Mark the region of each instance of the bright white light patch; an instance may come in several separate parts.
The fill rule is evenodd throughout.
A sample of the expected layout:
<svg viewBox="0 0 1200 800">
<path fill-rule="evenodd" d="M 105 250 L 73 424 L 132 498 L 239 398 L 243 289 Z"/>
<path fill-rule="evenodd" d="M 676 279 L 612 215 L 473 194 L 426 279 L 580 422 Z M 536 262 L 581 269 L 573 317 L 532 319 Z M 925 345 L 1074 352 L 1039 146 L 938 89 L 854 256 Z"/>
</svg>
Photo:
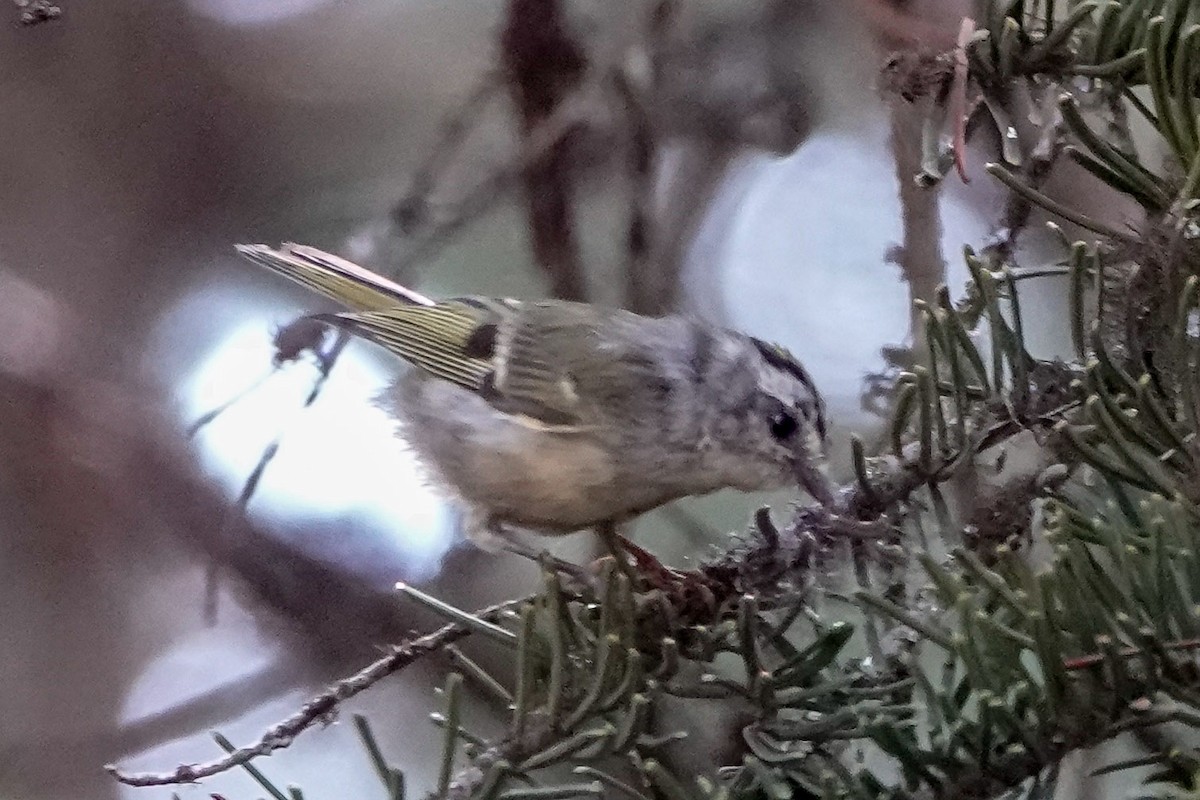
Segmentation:
<svg viewBox="0 0 1200 800">
<path fill-rule="evenodd" d="M 266 25 L 281 22 L 288 19 L 331 4 L 330 0 L 188 0 L 189 7 L 199 15 L 230 25 L 245 26 Z"/>
<path fill-rule="evenodd" d="M 303 405 L 319 372 L 309 360 L 289 365 L 243 396 L 201 432 L 202 463 L 226 485 L 235 498 L 268 446 L 279 440 L 279 450 L 266 471 L 248 510 L 250 514 L 265 514 L 279 519 L 353 517 L 392 534 L 405 577 L 411 580 L 430 574 L 451 545 L 451 512 L 444 500 L 425 483 L 415 455 L 394 435 L 394 423 L 372 400 L 386 385 L 387 375 L 354 343 L 342 353 L 318 399 L 306 410 Z M 269 373 L 273 350 L 267 324 L 260 317 L 235 327 L 178 386 L 185 416 L 190 422 L 223 403 Z M 328 555 L 354 568 L 353 550 L 362 548 L 351 542 L 328 542 Z M 380 564 L 358 564 L 372 569 Z"/>
</svg>

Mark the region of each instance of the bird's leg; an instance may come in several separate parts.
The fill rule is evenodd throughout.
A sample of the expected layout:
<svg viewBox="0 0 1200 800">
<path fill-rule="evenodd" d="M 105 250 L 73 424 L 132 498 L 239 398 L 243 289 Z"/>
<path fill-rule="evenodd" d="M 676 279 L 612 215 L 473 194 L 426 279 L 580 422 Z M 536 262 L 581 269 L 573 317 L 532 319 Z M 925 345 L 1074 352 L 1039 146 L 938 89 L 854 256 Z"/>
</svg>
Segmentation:
<svg viewBox="0 0 1200 800">
<path fill-rule="evenodd" d="M 665 589 L 686 580 L 684 574 L 663 564 L 657 556 L 638 545 L 621 533 L 614 522 L 610 527 L 610 538 L 604 540 L 607 546 L 625 570 L 632 582 L 635 574 L 652 587 Z M 632 557 L 634 564 L 630 567 L 627 556 Z"/>
<path fill-rule="evenodd" d="M 505 529 L 500 521 L 480 509 L 472 507 L 466 507 L 461 527 L 468 539 L 482 551 L 493 554 L 506 550 L 520 554 L 514 547 L 527 547 L 518 540 L 514 532 Z"/>
<path fill-rule="evenodd" d="M 472 514 L 468 523 L 468 535 L 472 542 L 486 552 L 494 553 L 505 551 L 530 560 L 580 580 L 586 580 L 586 571 L 580 566 L 552 555 L 544 549 L 539 549 L 530 544 L 520 533 L 507 527 L 499 520 L 493 517 Z"/>
<path fill-rule="evenodd" d="M 626 536 L 618 534 L 618 539 L 621 547 L 631 555 L 636 563 L 639 572 L 646 574 L 653 574 L 657 576 L 674 578 L 680 575 L 678 571 L 664 565 L 658 557 L 635 543 Z"/>
<path fill-rule="evenodd" d="M 619 567 L 629 579 L 632 585 L 637 586 L 637 574 L 630 565 L 624 545 L 629 541 L 619 533 L 616 522 L 609 520 L 596 525 L 596 531 L 609 552 L 615 559 Z"/>
<path fill-rule="evenodd" d="M 623 536 L 619 536 L 621 546 L 634 560 L 639 574 L 648 588 L 660 591 L 675 608 L 693 613 L 699 608 L 701 614 L 712 615 L 719 604 L 718 595 L 724 596 L 724 592 L 699 570 L 682 571 L 665 565 L 658 557 Z"/>
<path fill-rule="evenodd" d="M 612 522 L 597 526 L 597 532 L 635 588 L 660 591 L 675 608 L 693 616 L 697 614 L 706 619 L 711 616 L 727 593 L 719 584 L 715 585 L 712 580 L 699 570 L 680 571 L 663 564 L 659 558 L 618 532 L 616 524 Z M 628 562 L 631 556 L 633 563 Z"/>
</svg>

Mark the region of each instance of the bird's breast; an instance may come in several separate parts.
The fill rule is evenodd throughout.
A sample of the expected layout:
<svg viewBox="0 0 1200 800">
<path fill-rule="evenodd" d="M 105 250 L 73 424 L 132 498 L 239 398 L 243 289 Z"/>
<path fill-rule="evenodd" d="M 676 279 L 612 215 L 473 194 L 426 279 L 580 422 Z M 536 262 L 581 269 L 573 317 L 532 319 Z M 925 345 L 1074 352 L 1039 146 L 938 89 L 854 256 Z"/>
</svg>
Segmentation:
<svg viewBox="0 0 1200 800">
<path fill-rule="evenodd" d="M 498 411 L 478 395 L 448 383 L 412 373 L 404 376 L 385 398 L 401 425 L 401 433 L 439 483 L 490 515 L 518 525 L 564 532 L 586 527 L 621 514 L 623 504 L 619 460 L 592 431 L 557 428 Z"/>
</svg>

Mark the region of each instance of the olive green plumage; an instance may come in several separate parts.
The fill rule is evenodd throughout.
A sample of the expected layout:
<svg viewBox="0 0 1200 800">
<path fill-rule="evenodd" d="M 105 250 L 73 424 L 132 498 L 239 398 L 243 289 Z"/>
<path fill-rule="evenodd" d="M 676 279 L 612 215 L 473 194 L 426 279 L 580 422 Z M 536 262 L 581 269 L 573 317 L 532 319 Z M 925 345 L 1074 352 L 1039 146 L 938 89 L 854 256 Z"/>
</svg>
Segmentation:
<svg viewBox="0 0 1200 800">
<path fill-rule="evenodd" d="M 433 301 L 339 258 L 311 248 L 288 245 L 279 250 L 259 245 L 238 247 L 248 258 L 341 304 L 348 311 L 314 316 L 380 345 L 417 367 L 399 380 L 384 400 L 401 424 L 401 435 L 413 446 L 439 485 L 450 489 L 472 508 L 478 529 L 509 523 L 558 534 L 607 522 L 619 522 L 674 499 L 730 487 L 749 490 L 798 482 L 824 501 L 829 493 L 817 464 L 825 426 L 822 403 L 808 375 L 794 358 L 778 347 L 681 316 L 649 318 L 618 309 L 555 300 L 533 301 L 470 297 Z"/>
</svg>

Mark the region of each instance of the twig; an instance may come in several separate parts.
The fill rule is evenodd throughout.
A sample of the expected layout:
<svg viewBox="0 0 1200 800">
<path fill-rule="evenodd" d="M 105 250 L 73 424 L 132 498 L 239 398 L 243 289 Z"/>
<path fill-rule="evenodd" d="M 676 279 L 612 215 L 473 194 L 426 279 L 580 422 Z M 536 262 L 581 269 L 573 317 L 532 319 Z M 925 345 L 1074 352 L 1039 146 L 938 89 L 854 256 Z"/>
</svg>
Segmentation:
<svg viewBox="0 0 1200 800">
<path fill-rule="evenodd" d="M 910 329 L 915 333 L 914 340 L 921 341 L 919 313 L 913 304 L 915 300 L 933 301 L 937 287 L 945 281 L 945 261 L 941 246 L 942 236 L 938 186 L 920 186 L 915 178 L 921 169 L 920 129 L 928 105 L 933 100 L 923 99 L 914 105 L 895 103 L 892 108 L 890 139 L 902 213 L 903 239 L 901 244 L 893 250 L 892 260 L 900 267 L 909 289 Z"/>
<path fill-rule="evenodd" d="M 384 678 L 399 671 L 425 656 L 438 651 L 470 634 L 473 630 L 462 623 L 450 623 L 434 632 L 393 646 L 387 655 L 354 674 L 337 682 L 307 702 L 297 712 L 268 729 L 255 743 L 237 749 L 221 758 L 197 764 L 181 764 L 172 771 L 135 773 L 122 771 L 113 764 L 104 768 L 118 781 L 129 786 L 151 786 L 189 783 L 218 774 L 290 745 L 296 736 L 317 722 L 328 719 L 342 702 L 360 693 Z M 473 616 L 490 622 L 498 618 L 507 610 L 529 600 L 522 598 L 496 604 L 475 612 Z"/>
<path fill-rule="evenodd" d="M 1064 132 L 1065 123 L 1057 102 L 1057 97 L 1060 91 L 1056 83 L 1047 87 L 1041 100 L 1030 100 L 1040 105 L 1040 112 L 1046 116 L 1038 140 L 1024 161 L 1021 171 L 1027 185 L 1037 190 L 1044 184 L 1064 150 L 1066 142 Z M 981 249 L 981 254 L 992 254 L 1000 264 L 1010 261 L 1015 250 L 1017 237 L 1027 226 L 1035 206 L 1028 198 L 1017 192 L 1010 192 L 1005 205 L 995 239 Z M 1027 115 L 1013 113 L 1014 118 Z"/>
<path fill-rule="evenodd" d="M 494 167 L 486 176 L 473 186 L 466 198 L 457 203 L 424 209 L 426 228 L 407 249 L 396 271 L 401 272 L 434 255 L 462 230 L 488 212 L 520 182 L 521 177 L 574 134 L 586 129 L 594 133 L 599 126 L 597 111 L 600 104 L 594 93 L 585 89 L 568 98 L 534 128 L 524 136 L 517 154 L 510 162 Z M 598 155 L 586 147 L 574 147 L 572 169 L 578 174 L 607 157 L 606 151 Z"/>
<path fill-rule="evenodd" d="M 386 236 L 400 238 L 397 273 L 432 256 L 463 229 L 492 209 L 512 188 L 524 183 L 529 192 L 529 180 L 561 151 L 569 154 L 569 178 L 573 182 L 600 163 L 608 164 L 626 127 L 614 123 L 623 118 L 627 103 L 613 91 L 625 66 L 623 48 L 610 56 L 599 55 L 589 63 L 572 91 L 565 93 L 521 133 L 518 152 L 509 160 L 489 167 L 487 174 L 450 203 L 430 202 L 437 176 L 446 172 L 446 161 L 461 159 L 462 130 L 489 96 L 488 77 L 446 122 L 432 156 L 413 177 L 409 190 L 390 212 L 394 227 Z M 691 141 L 701 165 L 676 182 L 667 208 L 659 208 L 658 236 L 646 260 L 653 270 L 654 282 L 671 290 L 679 269 L 679 255 L 724 172 L 722 165 L 736 149 L 749 144 L 761 147 L 761 122 L 747 122 L 748 110 L 726 99 L 716 106 L 705 100 L 715 90 L 705 80 L 725 88 L 727 71 L 701 74 L 681 85 L 655 80 L 653 103 L 656 141 L 681 138 Z M 673 64 L 668 76 L 678 82 L 683 68 L 695 63 L 721 64 L 722 38 L 712 42 L 662 43 L 650 47 L 652 72 L 670 58 L 683 60 L 682 65 Z M 650 38 L 655 39 L 665 18 L 659 10 L 652 22 Z M 563 196 L 557 188 L 538 202 L 549 205 Z M 560 230 L 547 238 L 562 245 L 566 236 Z M 790 140 L 781 152 L 790 151 L 796 144 Z M 670 0 L 661 0 L 661 5 L 670 7 Z M 735 99 L 745 103 L 745 93 Z M 542 73 L 553 72 L 542 64 Z"/>
<path fill-rule="evenodd" d="M 1064 660 L 1063 665 L 1066 670 L 1078 670 L 1102 664 L 1107 660 L 1107 656 L 1099 653 L 1095 653 Z M 1162 643 L 1162 649 L 1170 651 L 1188 651 L 1200 649 L 1200 639 L 1186 639 L 1173 642 Z M 1131 658 L 1144 654 L 1146 649 L 1132 646 L 1117 651 L 1117 655 L 1122 658 Z"/>
<path fill-rule="evenodd" d="M 867 21 L 873 32 L 886 46 L 895 49 L 919 46 L 938 49 L 953 47 L 956 35 L 951 24 L 942 23 L 939 18 L 931 13 L 924 17 L 909 11 L 906 4 L 897 3 L 892 0 L 857 0 L 857 11 Z"/>
<path fill-rule="evenodd" d="M 278 371 L 278 367 L 273 367 L 270 371 L 266 372 L 245 387 L 202 415 L 188 427 L 186 434 L 187 438 L 191 439 L 198 435 L 203 428 L 212 423 L 224 413 L 259 388 Z"/>
<path fill-rule="evenodd" d="M 967 48 L 974 31 L 975 23 L 971 17 L 964 17 L 961 22 L 957 43 L 954 53 L 954 69 L 949 98 L 949 111 L 953 133 L 953 151 L 956 170 L 963 183 L 969 183 L 965 164 L 967 105 L 967 91 L 969 78 Z"/>
<path fill-rule="evenodd" d="M 443 120 L 440 133 L 430 153 L 413 175 L 407 193 L 393 206 L 390 217 L 403 234 L 410 233 L 429 220 L 429 199 L 434 193 L 439 179 L 453 159 L 470 131 L 470 125 L 503 86 L 502 76 L 498 72 L 490 71 L 484 75 L 465 101 Z"/>
<path fill-rule="evenodd" d="M 662 313 L 671 307 L 662 296 L 666 287 L 658 285 L 651 256 L 656 235 L 653 204 L 654 196 L 654 180 L 657 149 L 653 127 L 645 102 L 646 98 L 638 96 L 637 91 L 628 81 L 621 81 L 618 85 L 627 99 L 627 118 L 631 129 L 628 156 L 628 170 L 631 189 L 630 210 L 626 241 L 626 293 L 625 302 L 628 308 L 639 313 Z"/>
<path fill-rule="evenodd" d="M 283 430 L 264 449 L 258 461 L 246 479 L 234 507 L 228 510 L 223 521 L 220 534 L 222 538 L 228 537 L 235 520 L 243 517 L 249 504 L 256 492 L 267 469 L 277 454 L 284 435 Z M 340 330 L 337 337 L 326 352 L 316 352 L 318 360 L 318 374 L 301 408 L 301 412 L 309 409 L 320 395 L 340 355 L 349 342 L 349 334 Z M 205 594 L 203 606 L 204 619 L 211 625 L 216 623 L 219 594 L 220 559 L 214 558 L 210 561 L 205 578 Z"/>
</svg>

